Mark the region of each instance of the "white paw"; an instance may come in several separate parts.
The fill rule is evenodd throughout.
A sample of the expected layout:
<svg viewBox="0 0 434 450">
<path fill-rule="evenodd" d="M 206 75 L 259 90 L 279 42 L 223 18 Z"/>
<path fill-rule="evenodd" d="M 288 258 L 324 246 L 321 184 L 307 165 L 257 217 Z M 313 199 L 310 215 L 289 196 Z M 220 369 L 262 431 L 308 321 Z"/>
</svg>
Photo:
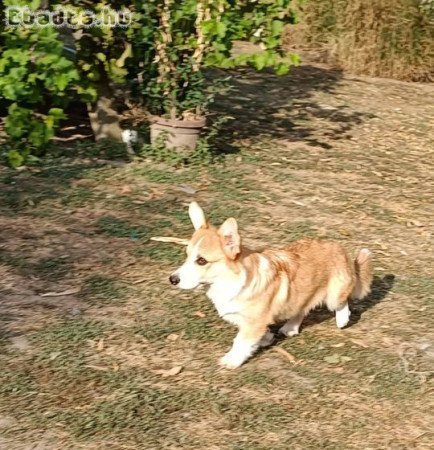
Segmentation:
<svg viewBox="0 0 434 450">
<path fill-rule="evenodd" d="M 219 361 L 219 365 L 225 368 L 230 369 L 235 369 L 239 367 L 243 364 L 244 360 L 244 358 L 240 358 L 240 356 L 231 352 L 227 352 Z"/>
<path fill-rule="evenodd" d="M 347 318 L 337 318 L 336 321 L 337 327 L 341 329 L 345 327 L 349 322 L 349 317 Z"/>
<path fill-rule="evenodd" d="M 292 326 L 290 327 L 286 325 L 284 325 L 279 329 L 279 333 L 289 337 L 295 336 L 299 334 L 299 329 Z"/>
<path fill-rule="evenodd" d="M 338 310 L 336 312 L 336 324 L 339 329 L 343 328 L 348 324 L 351 313 L 349 309 L 348 304 L 346 304 Z"/>
<path fill-rule="evenodd" d="M 295 336 L 299 334 L 299 331 L 297 330 L 291 330 L 287 332 L 286 335 L 286 336 L 291 337 Z"/>
</svg>

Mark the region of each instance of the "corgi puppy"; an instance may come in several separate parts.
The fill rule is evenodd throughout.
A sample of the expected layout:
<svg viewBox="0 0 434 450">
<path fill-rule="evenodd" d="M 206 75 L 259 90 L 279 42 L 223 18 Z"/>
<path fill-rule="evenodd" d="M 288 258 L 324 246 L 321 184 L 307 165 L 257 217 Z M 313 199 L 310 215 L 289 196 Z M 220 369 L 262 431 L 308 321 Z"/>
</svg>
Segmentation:
<svg viewBox="0 0 434 450">
<path fill-rule="evenodd" d="M 189 215 L 195 230 L 187 246 L 187 257 L 183 265 L 169 276 L 170 283 L 182 289 L 193 289 L 202 284 L 208 286 L 207 295 L 214 304 L 220 317 L 239 328 L 230 351 L 220 359 L 220 365 L 231 369 L 239 367 L 260 347 L 270 345 L 274 338 L 267 326 L 278 323 L 284 323 L 279 332 L 287 336 L 297 335 L 304 317 L 314 308 L 323 304 L 336 313 L 336 324 L 341 329 L 348 324 L 350 313 L 348 302 L 349 298 L 362 299 L 369 293 L 372 280 L 371 253 L 368 249 L 361 249 L 353 262 L 341 245 L 336 242 L 305 239 L 293 243 L 279 250 L 253 251 L 242 246 L 236 220 L 230 217 L 217 229 L 208 223 L 202 209 L 195 201 L 189 205 Z"/>
</svg>

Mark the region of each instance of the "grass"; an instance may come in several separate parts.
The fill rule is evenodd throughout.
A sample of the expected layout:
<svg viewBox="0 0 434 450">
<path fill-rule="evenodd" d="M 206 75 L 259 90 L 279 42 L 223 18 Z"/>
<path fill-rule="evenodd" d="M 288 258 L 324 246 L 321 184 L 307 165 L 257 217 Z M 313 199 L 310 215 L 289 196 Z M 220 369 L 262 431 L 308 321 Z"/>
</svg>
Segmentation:
<svg viewBox="0 0 434 450">
<path fill-rule="evenodd" d="M 196 179 L 198 174 L 197 170 L 193 169 L 184 169 L 180 171 L 173 170 L 166 167 L 163 169 L 158 169 L 150 167 L 145 168 L 141 167 L 140 169 L 135 169 L 133 172 L 135 176 L 143 176 L 149 181 L 154 183 L 163 184 L 169 183 L 173 184 L 178 183 L 185 183 L 197 180 Z"/>
<path fill-rule="evenodd" d="M 54 281 L 61 279 L 67 276 L 71 271 L 71 262 L 66 258 L 42 258 L 34 264 L 32 268 L 32 272 L 37 276 L 47 278 Z"/>
<path fill-rule="evenodd" d="M 398 284 L 397 287 L 398 290 L 406 294 L 410 295 L 416 291 L 419 295 L 427 297 L 426 299 L 433 298 L 434 284 L 434 277 L 430 276 L 413 276 L 413 277 L 401 280 Z"/>
<path fill-rule="evenodd" d="M 135 240 L 142 238 L 148 235 L 148 230 L 144 227 L 136 227 L 129 224 L 128 221 L 117 218 L 109 215 L 99 218 L 96 225 L 98 232 L 102 233 L 108 236 L 114 237 L 129 238 Z"/>
<path fill-rule="evenodd" d="M 315 230 L 313 223 L 309 221 L 303 221 L 299 222 L 293 222 L 281 227 L 282 236 L 285 241 L 290 242 L 298 240 L 304 238 L 313 238 L 318 237 L 318 233 Z"/>
<path fill-rule="evenodd" d="M 137 249 L 135 252 L 136 255 L 142 257 L 146 257 L 151 260 L 156 262 L 171 263 L 173 266 L 180 265 L 185 255 L 185 253 L 181 247 L 175 246 L 171 244 L 167 244 L 166 246 L 162 247 L 160 243 L 152 242 L 147 242 Z"/>
<path fill-rule="evenodd" d="M 156 316 L 152 321 L 148 320 L 142 325 L 134 329 L 136 333 L 143 336 L 153 342 L 157 343 L 166 339 L 170 334 L 183 332 L 183 339 L 194 342 L 198 342 L 213 341 L 222 343 L 224 345 L 230 346 L 231 338 L 223 335 L 232 329 L 228 326 L 222 324 L 211 304 L 204 299 L 200 294 L 194 295 L 192 299 L 188 299 L 184 298 L 180 299 L 173 295 L 169 296 L 162 300 L 158 301 L 161 294 L 158 292 L 154 294 L 156 301 L 167 311 L 171 311 L 170 316 L 164 314 Z M 166 278 L 162 282 L 167 283 Z"/>
<path fill-rule="evenodd" d="M 89 339 L 93 339 L 100 337 L 104 328 L 102 324 L 95 321 L 81 321 L 69 320 L 55 324 L 35 333 L 31 337 L 33 342 L 37 344 L 41 344 L 46 352 L 55 351 L 59 349 L 72 350 L 79 348 Z"/>
<path fill-rule="evenodd" d="M 26 255 L 18 256 L 14 254 L 0 251 L 0 262 L 14 269 L 19 273 L 53 281 L 56 281 L 66 277 L 72 272 L 72 263 L 66 258 L 46 257 L 38 259 L 36 262 L 31 262 L 28 254 Z"/>
<path fill-rule="evenodd" d="M 331 74 L 312 68 L 281 78 L 244 72 L 239 97 L 254 96 L 256 104 L 221 98 L 220 103 L 238 118 L 226 138 L 243 150 L 210 167 L 177 169 L 147 161 L 113 165 L 79 159 L 89 150 L 88 158 L 107 157 L 102 148 L 84 147 L 68 158 L 52 156 L 37 167 L 18 172 L 0 167 L 0 278 L 3 282 L 0 321 L 0 413 L 3 447 L 13 450 L 31 446 L 48 446 L 43 437 L 48 429 L 53 448 L 126 450 L 131 448 L 253 450 L 294 450 L 384 448 L 429 448 L 432 414 L 427 401 L 432 385 L 433 300 L 432 255 L 429 235 L 432 162 L 427 153 L 431 109 L 430 88 L 368 80 L 363 82 L 348 79 L 330 86 Z M 300 336 L 276 341 L 275 348 L 263 349 L 238 371 L 219 370 L 216 362 L 229 348 L 237 330 L 220 318 L 202 291 L 186 292 L 171 287 L 167 276 L 184 261 L 185 248 L 148 240 L 157 235 L 188 237 L 193 232 L 186 206 L 193 199 L 199 201 L 212 224 L 218 225 L 230 216 L 237 217 L 243 242 L 282 244 L 304 237 L 334 236 L 351 251 L 366 245 L 374 251 L 375 278 L 374 291 L 364 302 L 353 302 L 350 327 L 338 331 L 331 312 L 316 310 L 305 319 Z M 350 126 L 351 141 L 332 131 L 342 122 Z M 260 131 L 250 123 L 262 109 L 267 116 Z M 346 104 L 335 118 L 320 111 Z M 284 105 L 286 118 L 272 115 Z M 16 339 L 27 339 L 29 346 L 17 347 Z M 56 293 L 60 296 L 42 297 L 41 292 Z M 172 376 L 169 370 L 179 367 L 180 372 Z M 111 156 L 122 157 L 114 148 Z M 306 114 L 310 107 L 319 113 Z"/>
<path fill-rule="evenodd" d="M 96 302 L 99 304 L 118 303 L 125 299 L 126 294 L 127 296 L 128 289 L 115 279 L 101 274 L 95 274 L 85 278 L 80 294 L 82 298 L 89 302 Z"/>
<path fill-rule="evenodd" d="M 61 204 L 64 206 L 75 208 L 83 206 L 87 204 L 94 197 L 95 193 L 90 189 L 83 187 L 77 187 L 79 188 L 72 189 L 68 192 L 61 198 Z"/>
</svg>

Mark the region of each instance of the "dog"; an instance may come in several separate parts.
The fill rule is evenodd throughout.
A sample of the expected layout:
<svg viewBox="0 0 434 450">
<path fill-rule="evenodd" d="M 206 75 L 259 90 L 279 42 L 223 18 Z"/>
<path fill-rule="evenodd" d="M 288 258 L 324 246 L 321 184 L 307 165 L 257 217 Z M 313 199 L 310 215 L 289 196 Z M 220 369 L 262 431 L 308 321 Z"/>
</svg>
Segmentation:
<svg viewBox="0 0 434 450">
<path fill-rule="evenodd" d="M 240 367 L 258 348 L 271 345 L 275 337 L 269 330 L 269 325 L 283 323 L 279 332 L 286 336 L 297 335 L 304 317 L 314 308 L 324 304 L 335 313 L 337 328 L 343 328 L 348 324 L 350 315 L 348 299 L 362 299 L 369 294 L 373 276 L 370 251 L 365 248 L 359 251 L 354 262 L 338 242 L 309 239 L 299 240 L 281 249 L 256 252 L 242 246 L 237 223 L 234 218 L 228 218 L 218 229 L 209 224 L 202 209 L 195 201 L 189 205 L 189 215 L 195 230 L 190 240 L 184 242 L 187 246 L 187 256 L 185 262 L 168 278 L 171 284 L 182 289 L 193 289 L 201 285 L 207 285 L 207 295 L 214 304 L 220 317 L 238 327 L 238 332 L 229 351 L 219 361 L 221 366 L 232 369 Z"/>
</svg>

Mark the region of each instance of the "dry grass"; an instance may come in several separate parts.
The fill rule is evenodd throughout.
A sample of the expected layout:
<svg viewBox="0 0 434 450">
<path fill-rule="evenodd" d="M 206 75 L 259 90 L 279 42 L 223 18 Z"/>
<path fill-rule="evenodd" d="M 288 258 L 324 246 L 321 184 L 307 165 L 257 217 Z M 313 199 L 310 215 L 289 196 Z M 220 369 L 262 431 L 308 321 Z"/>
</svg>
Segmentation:
<svg viewBox="0 0 434 450">
<path fill-rule="evenodd" d="M 245 71 L 236 73 L 235 88 L 230 97 L 220 99 L 219 106 L 237 119 L 227 128 L 226 141 L 239 149 L 221 164 L 209 167 L 176 169 L 150 161 L 110 165 L 92 158 L 57 158 L 20 172 L 0 168 L 0 293 L 0 448 L 15 450 L 34 448 L 73 450 L 188 449 L 236 450 L 401 449 L 427 450 L 432 447 L 434 334 L 432 253 L 433 143 L 433 86 L 363 78 L 347 78 L 322 66 L 303 66 L 281 78 Z M 231 344 L 235 330 L 220 319 L 202 292 L 180 292 L 170 287 L 166 276 L 184 259 L 181 247 L 148 240 L 153 235 L 190 236 L 191 228 L 185 207 L 192 198 L 202 203 L 216 225 L 230 214 L 238 217 L 245 240 L 257 244 L 281 244 L 305 235 L 333 237 L 352 250 L 367 245 L 375 254 L 375 280 L 372 296 L 352 306 L 352 326 L 338 331 L 329 311 L 317 310 L 306 319 L 300 337 L 278 341 L 275 349 L 264 350 L 236 372 L 220 370 L 215 363 Z M 46 292 L 65 293 L 57 297 L 40 296 Z"/>
<path fill-rule="evenodd" d="M 430 2 L 422 2 L 418 0 L 333 0 L 317 1 L 311 0 L 306 2 L 300 15 L 301 19 L 294 29 L 287 28 L 286 43 L 291 46 L 298 45 L 322 50 L 328 60 L 333 62 L 343 69 L 353 73 L 412 81 L 434 81 L 434 5 Z"/>
</svg>

